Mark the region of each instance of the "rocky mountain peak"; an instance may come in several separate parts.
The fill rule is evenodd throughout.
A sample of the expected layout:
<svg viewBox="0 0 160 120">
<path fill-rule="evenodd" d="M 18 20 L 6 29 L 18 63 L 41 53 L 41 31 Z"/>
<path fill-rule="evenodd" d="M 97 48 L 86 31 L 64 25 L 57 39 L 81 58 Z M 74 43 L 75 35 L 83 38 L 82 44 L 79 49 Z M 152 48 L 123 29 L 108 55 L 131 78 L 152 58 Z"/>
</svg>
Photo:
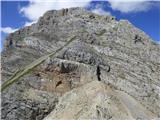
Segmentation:
<svg viewBox="0 0 160 120">
<path fill-rule="evenodd" d="M 2 53 L 2 83 L 18 75 L 28 68 L 29 68 L 36 64 L 35 60 L 39 60 L 38 58 L 45 56 L 50 53 L 57 52 L 58 49 L 67 43 L 69 39 L 74 38 L 74 41 L 53 56 L 49 56 L 39 65 L 31 69 L 29 73 L 22 77 L 16 82 L 7 88 L 2 93 L 2 120 L 14 120 L 18 119 L 29 120 L 36 119 L 40 120 L 67 119 L 100 119 L 123 120 L 140 119 L 144 120 L 157 119 L 160 117 L 159 113 L 160 109 L 160 45 L 154 43 L 152 39 L 141 30 L 137 28 L 128 21 L 126 20 L 118 20 L 114 17 L 109 15 L 106 16 L 93 13 L 82 8 L 68 8 L 70 9 L 53 10 L 46 12 L 43 16 L 39 18 L 38 22 L 27 27 L 25 27 L 9 35 L 6 40 L 5 47 Z"/>
</svg>

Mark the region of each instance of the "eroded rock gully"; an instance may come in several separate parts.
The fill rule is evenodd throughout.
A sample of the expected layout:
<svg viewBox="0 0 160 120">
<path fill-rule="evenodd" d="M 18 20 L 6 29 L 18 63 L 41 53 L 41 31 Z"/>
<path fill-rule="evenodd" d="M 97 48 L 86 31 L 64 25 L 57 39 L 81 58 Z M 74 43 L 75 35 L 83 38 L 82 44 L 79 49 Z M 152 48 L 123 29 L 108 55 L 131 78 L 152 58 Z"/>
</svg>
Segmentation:
<svg viewBox="0 0 160 120">
<path fill-rule="evenodd" d="M 132 25 L 129 21 L 123 20 L 118 21 L 112 16 L 102 16 L 89 12 L 82 8 L 71 8 L 57 11 L 53 10 L 46 12 L 38 21 L 38 22 L 28 27 L 23 28 L 9 35 L 6 40 L 5 48 L 2 52 L 2 57 L 1 61 L 2 65 L 2 83 L 8 79 L 16 71 L 22 68 L 42 56 L 56 50 L 67 42 L 66 38 L 75 35 L 77 39 L 59 53 L 55 60 L 51 57 L 38 66 L 30 73 L 26 75 L 3 92 L 2 93 L 2 114 L 1 119 L 4 120 L 59 120 L 93 119 L 97 120 L 101 119 L 112 120 L 132 120 L 139 119 L 143 120 L 160 119 L 160 45 L 153 42 L 151 38 L 142 31 Z"/>
</svg>

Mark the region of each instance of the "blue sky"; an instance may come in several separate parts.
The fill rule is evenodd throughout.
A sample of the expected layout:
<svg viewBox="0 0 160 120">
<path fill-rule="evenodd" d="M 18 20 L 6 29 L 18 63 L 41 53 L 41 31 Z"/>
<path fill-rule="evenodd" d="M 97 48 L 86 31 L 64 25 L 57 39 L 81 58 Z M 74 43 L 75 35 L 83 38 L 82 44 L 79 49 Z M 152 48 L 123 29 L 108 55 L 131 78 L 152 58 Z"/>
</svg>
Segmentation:
<svg viewBox="0 0 160 120">
<path fill-rule="evenodd" d="M 31 0 L 29 1 L 2 1 L 1 4 L 1 40 L 2 44 L 5 38 L 8 34 L 13 32 L 18 29 L 31 24 L 37 21 L 38 18 L 44 14 L 47 10 L 56 9 L 56 10 L 68 7 L 85 7 L 89 10 L 96 13 L 101 14 L 110 14 L 114 16 L 119 20 L 120 19 L 126 19 L 128 20 L 137 27 L 141 29 L 150 36 L 153 40 L 158 41 L 160 42 L 160 1 L 150 1 L 142 0 L 138 1 L 132 0 L 115 0 L 101 1 L 97 1 L 85 0 L 77 2 L 72 2 L 75 0 L 69 0 L 64 2 L 63 0 L 59 0 L 55 2 L 49 0 L 49 1 L 44 3 L 44 1 L 38 0 Z M 2 45 L 1 46 L 2 49 Z"/>
</svg>

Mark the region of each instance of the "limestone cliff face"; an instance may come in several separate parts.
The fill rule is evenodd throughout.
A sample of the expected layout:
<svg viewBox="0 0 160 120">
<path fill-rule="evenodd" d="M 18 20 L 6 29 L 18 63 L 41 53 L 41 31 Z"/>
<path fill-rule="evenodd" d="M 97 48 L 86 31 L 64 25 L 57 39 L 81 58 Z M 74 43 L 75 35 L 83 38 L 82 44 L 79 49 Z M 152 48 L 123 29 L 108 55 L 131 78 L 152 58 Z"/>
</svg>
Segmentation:
<svg viewBox="0 0 160 120">
<path fill-rule="evenodd" d="M 37 67 L 30 73 L 19 79 L 20 80 L 5 90 L 2 94 L 2 120 L 46 120 L 61 119 L 65 120 L 80 119 L 94 119 L 125 120 L 138 119 L 147 120 L 160 118 L 160 45 L 156 44 L 142 31 L 133 26 L 130 22 L 123 20 L 117 21 L 113 16 L 102 16 L 92 13 L 81 8 L 71 8 L 57 11 L 53 10 L 47 12 L 39 19 L 37 23 L 31 26 L 23 28 L 9 35 L 7 39 L 6 38 L 5 48 L 2 53 L 2 83 L 8 79 L 14 72 L 23 68 L 30 63 L 42 56 L 56 50 L 67 42 L 67 39 L 74 35 L 76 37 L 74 41 L 60 52 L 55 59 L 51 57 Z"/>
</svg>

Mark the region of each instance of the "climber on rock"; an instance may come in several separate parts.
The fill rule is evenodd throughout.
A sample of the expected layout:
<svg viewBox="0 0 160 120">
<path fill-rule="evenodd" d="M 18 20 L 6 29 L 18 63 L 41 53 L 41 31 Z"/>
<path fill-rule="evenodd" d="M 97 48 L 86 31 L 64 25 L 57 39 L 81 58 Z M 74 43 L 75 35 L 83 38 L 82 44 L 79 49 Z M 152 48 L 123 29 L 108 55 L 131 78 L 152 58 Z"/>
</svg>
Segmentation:
<svg viewBox="0 0 160 120">
<path fill-rule="evenodd" d="M 101 76 L 100 66 L 98 64 L 97 67 L 96 73 L 98 81 L 101 81 L 100 74 Z"/>
</svg>

